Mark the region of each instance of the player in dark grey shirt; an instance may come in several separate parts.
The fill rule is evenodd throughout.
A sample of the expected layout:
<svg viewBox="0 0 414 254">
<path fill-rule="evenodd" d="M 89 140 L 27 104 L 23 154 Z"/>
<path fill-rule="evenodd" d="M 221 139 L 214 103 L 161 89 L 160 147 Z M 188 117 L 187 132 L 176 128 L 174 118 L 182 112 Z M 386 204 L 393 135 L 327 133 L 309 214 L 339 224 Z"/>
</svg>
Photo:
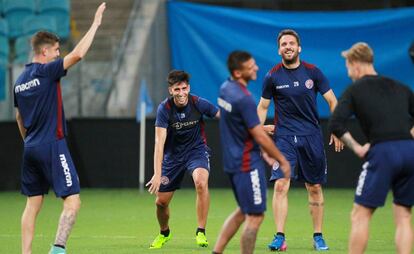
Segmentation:
<svg viewBox="0 0 414 254">
<path fill-rule="evenodd" d="M 355 200 L 351 218 L 352 226 L 349 243 L 349 253 L 355 254 L 364 253 L 367 244 L 369 233 L 369 222 L 376 208 L 384 205 L 389 189 L 393 191 L 393 202 L 394 218 L 396 226 L 396 245 L 398 253 L 412 253 L 413 237 L 413 231 L 411 219 L 411 211 L 414 201 L 414 95 L 410 88 L 392 79 L 377 75 L 373 65 L 373 53 L 370 47 L 365 43 L 357 43 L 341 54 L 345 57 L 349 76 L 354 82 L 344 93 L 341 97 L 330 121 L 329 127 L 331 132 L 341 139 L 357 156 L 364 159 L 363 169 L 360 175 L 355 195 Z M 345 125 L 346 120 L 353 115 L 357 118 L 368 141 L 365 145 L 361 146 L 348 131 Z"/>
</svg>

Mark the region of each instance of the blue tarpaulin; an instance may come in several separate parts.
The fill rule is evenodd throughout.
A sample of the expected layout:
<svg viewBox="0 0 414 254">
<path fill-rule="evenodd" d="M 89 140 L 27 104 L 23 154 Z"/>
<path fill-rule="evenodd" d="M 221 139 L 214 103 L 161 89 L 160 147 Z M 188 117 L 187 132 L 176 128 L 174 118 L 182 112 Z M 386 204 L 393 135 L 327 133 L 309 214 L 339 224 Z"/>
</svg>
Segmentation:
<svg viewBox="0 0 414 254">
<path fill-rule="evenodd" d="M 319 67 L 329 80 L 332 88 L 338 97 L 351 82 L 347 76 L 345 61 L 340 55 L 341 51 L 349 48 L 358 41 L 365 41 L 373 48 L 375 56 L 375 67 L 379 73 L 397 79 L 414 88 L 414 66 L 409 57 L 408 50 L 414 39 L 414 8 L 388 9 L 383 10 L 332 12 L 310 12 L 270 11 L 243 9 L 170 1 L 168 5 L 168 19 L 170 44 L 172 55 L 172 67 L 176 69 L 183 69 L 191 74 L 191 92 L 216 103 L 220 85 L 229 76 L 226 65 L 226 60 L 229 53 L 237 49 L 249 51 L 255 58 L 259 67 L 258 77 L 257 81 L 250 83 L 249 88 L 258 103 L 261 95 L 263 77 L 273 66 L 281 61 L 280 57 L 277 53 L 276 36 L 282 29 L 291 28 L 297 31 L 301 37 L 302 47 L 301 59 Z M 329 117 L 329 109 L 323 99 L 319 95 L 318 106 L 321 117 Z M 273 115 L 273 110 L 269 110 L 269 116 Z"/>
<path fill-rule="evenodd" d="M 5 99 L 5 95 L 6 91 L 5 92 L 6 84 L 6 67 L 4 65 L 0 64 L 0 101 Z"/>
</svg>

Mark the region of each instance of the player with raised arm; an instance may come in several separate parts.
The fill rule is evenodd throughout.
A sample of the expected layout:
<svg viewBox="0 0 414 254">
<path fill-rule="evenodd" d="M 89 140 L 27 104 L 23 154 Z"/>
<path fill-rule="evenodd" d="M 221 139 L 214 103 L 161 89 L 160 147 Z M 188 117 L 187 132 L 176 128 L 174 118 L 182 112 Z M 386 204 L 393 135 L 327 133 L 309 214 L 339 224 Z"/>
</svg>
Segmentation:
<svg viewBox="0 0 414 254">
<path fill-rule="evenodd" d="M 32 254 L 32 243 L 34 236 L 36 219 L 43 203 L 44 195 L 48 193 L 49 187 L 53 188 L 56 196 L 63 199 L 63 210 L 61 214 L 54 244 L 50 250 L 51 254 L 64 254 L 67 241 L 80 207 L 80 188 L 78 176 L 66 143 L 65 137 L 67 133 L 61 93 L 60 79 L 66 75 L 67 70 L 81 60 L 86 54 L 92 43 L 97 30 L 101 24 L 103 13 L 107 5 L 103 2 L 96 11 L 94 20 L 89 30 L 71 52 L 62 59 L 60 57 L 59 39 L 55 34 L 43 31 L 38 32 L 32 37 L 31 42 L 34 55 L 32 62 L 26 65 L 22 73 L 17 79 L 14 88 L 14 101 L 16 109 L 16 118 L 19 130 L 24 142 L 21 190 L 23 194 L 27 196 L 27 202 L 21 219 L 22 239 L 22 254 Z"/>
</svg>

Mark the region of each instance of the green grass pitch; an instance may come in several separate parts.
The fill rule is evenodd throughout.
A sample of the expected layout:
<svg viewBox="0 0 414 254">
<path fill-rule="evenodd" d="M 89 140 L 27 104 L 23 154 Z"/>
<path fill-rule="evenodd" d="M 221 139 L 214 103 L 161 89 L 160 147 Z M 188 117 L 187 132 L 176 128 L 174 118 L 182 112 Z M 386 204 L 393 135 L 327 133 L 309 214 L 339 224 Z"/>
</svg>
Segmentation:
<svg viewBox="0 0 414 254">
<path fill-rule="evenodd" d="M 196 246 L 194 238 L 196 226 L 195 205 L 195 194 L 193 189 L 178 190 L 175 195 L 170 206 L 171 210 L 170 225 L 173 235 L 172 240 L 159 250 L 148 250 L 149 244 L 158 233 L 158 225 L 155 214 L 154 196 L 147 194 L 139 194 L 137 190 L 128 189 L 118 190 L 108 190 L 86 189 L 81 192 L 82 207 L 75 226 L 68 243 L 68 254 L 89 254 L 166 253 L 170 254 L 201 253 L 210 253 L 222 224 L 229 213 L 235 209 L 236 205 L 231 189 L 214 189 L 210 191 L 211 197 L 211 203 L 207 228 L 207 234 L 210 244 L 209 248 L 201 248 Z M 350 224 L 349 219 L 353 197 L 353 190 L 325 189 L 325 210 L 324 233 L 327 242 L 331 249 L 328 253 L 346 253 Z M 307 195 L 304 189 L 291 189 L 289 196 L 289 211 L 286 231 L 288 246 L 288 253 L 315 253 L 312 248 L 312 226 L 307 203 Z M 25 204 L 25 197 L 16 192 L 0 192 L 0 254 L 7 254 L 20 253 L 20 217 Z M 39 216 L 33 246 L 33 253 L 47 253 L 54 238 L 62 202 L 51 193 L 46 198 Z M 367 253 L 394 253 L 394 228 L 391 205 L 391 197 L 389 197 L 385 207 L 376 211 L 371 226 L 371 233 Z M 268 198 L 268 210 L 257 239 L 255 253 L 270 253 L 266 246 L 271 241 L 274 230 L 274 225 L 271 210 L 271 200 Z M 229 244 L 225 253 L 239 253 L 239 232 Z M 269 189 L 268 197 L 273 194 Z"/>
</svg>

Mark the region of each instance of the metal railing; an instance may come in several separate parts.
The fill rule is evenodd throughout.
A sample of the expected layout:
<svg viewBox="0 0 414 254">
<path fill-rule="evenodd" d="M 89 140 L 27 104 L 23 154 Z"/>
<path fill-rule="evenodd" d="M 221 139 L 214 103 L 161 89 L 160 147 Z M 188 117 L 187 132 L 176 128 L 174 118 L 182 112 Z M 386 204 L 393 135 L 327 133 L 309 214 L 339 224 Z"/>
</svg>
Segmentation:
<svg viewBox="0 0 414 254">
<path fill-rule="evenodd" d="M 134 25 L 134 21 L 138 14 L 139 10 L 141 6 L 141 0 L 135 0 L 131 11 L 128 20 L 127 26 L 121 41 L 119 47 L 116 52 L 117 52 L 116 56 L 113 59 L 111 66 L 112 66 L 109 79 L 110 81 L 110 85 L 103 103 L 104 112 L 104 116 L 107 116 L 107 108 L 110 96 L 114 89 L 115 85 L 115 80 L 120 70 L 120 68 L 125 56 L 125 51 L 127 47 L 131 37 L 132 32 Z"/>
</svg>

